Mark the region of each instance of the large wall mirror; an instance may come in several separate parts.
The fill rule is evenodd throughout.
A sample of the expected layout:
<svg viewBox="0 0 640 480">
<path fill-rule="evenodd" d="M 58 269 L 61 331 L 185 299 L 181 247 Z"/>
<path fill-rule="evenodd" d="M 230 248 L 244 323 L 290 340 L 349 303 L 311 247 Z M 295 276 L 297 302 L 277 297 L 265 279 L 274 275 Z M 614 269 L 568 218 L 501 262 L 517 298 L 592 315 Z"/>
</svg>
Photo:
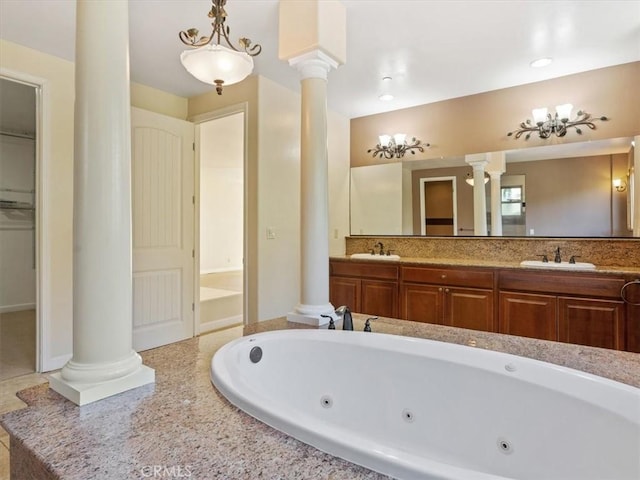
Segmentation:
<svg viewBox="0 0 640 480">
<path fill-rule="evenodd" d="M 625 137 L 612 139 L 517 149 L 505 152 L 506 170 L 501 177 L 500 205 L 502 216 L 502 236 L 573 237 L 632 237 L 633 174 L 634 166 L 632 138 Z M 351 168 L 350 203 L 351 235 L 438 235 L 465 236 L 474 235 L 473 187 L 469 184 L 473 170 L 464 157 L 406 161 Z M 491 215 L 490 182 L 487 178 L 486 189 L 487 218 Z M 620 181 L 618 186 L 613 185 L 616 178 Z"/>
</svg>

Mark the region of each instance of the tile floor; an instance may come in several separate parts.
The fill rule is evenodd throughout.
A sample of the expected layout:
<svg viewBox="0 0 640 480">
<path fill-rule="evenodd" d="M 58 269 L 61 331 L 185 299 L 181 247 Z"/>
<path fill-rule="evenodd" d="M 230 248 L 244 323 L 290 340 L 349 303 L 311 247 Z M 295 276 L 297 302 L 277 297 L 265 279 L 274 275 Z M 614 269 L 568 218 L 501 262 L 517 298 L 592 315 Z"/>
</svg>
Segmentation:
<svg viewBox="0 0 640 480">
<path fill-rule="evenodd" d="M 21 311 L 0 313 L 0 381 L 35 372 L 36 344 L 36 313 L 34 309 Z"/>
</svg>

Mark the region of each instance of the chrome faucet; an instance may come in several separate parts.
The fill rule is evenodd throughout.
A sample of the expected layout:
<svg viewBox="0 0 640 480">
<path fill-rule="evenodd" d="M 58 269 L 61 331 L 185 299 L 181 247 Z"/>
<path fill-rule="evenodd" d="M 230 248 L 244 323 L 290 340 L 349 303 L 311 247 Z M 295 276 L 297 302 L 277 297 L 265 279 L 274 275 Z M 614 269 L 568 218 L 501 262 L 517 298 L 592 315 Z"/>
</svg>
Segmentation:
<svg viewBox="0 0 640 480">
<path fill-rule="evenodd" d="M 343 330 L 348 330 L 353 331 L 353 324 L 352 315 L 349 308 L 346 306 L 341 306 L 335 310 L 335 313 L 342 317 L 343 321 Z"/>
</svg>

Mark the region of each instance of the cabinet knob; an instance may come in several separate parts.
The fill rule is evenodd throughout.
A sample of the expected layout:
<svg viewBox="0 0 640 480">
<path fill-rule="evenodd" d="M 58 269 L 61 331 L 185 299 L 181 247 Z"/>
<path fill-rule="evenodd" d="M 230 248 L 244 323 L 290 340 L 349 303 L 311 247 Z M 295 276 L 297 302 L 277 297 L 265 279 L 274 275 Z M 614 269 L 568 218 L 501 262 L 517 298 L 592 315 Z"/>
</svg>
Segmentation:
<svg viewBox="0 0 640 480">
<path fill-rule="evenodd" d="M 442 274 L 441 277 L 443 279 L 447 278 L 446 277 L 446 274 Z"/>
<path fill-rule="evenodd" d="M 439 292 L 442 292 L 443 290 L 442 286 L 441 288 L 440 286 L 438 289 Z"/>
<path fill-rule="evenodd" d="M 445 292 L 448 293 L 451 291 L 447 288 L 446 290 L 445 288 Z"/>
</svg>

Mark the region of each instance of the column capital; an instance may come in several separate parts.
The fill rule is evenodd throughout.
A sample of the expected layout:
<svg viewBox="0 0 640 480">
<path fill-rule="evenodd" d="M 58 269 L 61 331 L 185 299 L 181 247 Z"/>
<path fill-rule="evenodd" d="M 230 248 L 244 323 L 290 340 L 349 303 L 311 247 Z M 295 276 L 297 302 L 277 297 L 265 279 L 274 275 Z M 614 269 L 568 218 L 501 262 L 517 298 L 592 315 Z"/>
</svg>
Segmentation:
<svg viewBox="0 0 640 480">
<path fill-rule="evenodd" d="M 339 65 L 339 63 L 328 55 L 319 50 L 315 50 L 296 57 L 289 59 L 289 65 L 295 68 L 299 71 L 301 79 L 302 80 L 309 78 L 318 78 L 326 80 L 329 72 L 332 68 L 336 69 Z"/>
</svg>

